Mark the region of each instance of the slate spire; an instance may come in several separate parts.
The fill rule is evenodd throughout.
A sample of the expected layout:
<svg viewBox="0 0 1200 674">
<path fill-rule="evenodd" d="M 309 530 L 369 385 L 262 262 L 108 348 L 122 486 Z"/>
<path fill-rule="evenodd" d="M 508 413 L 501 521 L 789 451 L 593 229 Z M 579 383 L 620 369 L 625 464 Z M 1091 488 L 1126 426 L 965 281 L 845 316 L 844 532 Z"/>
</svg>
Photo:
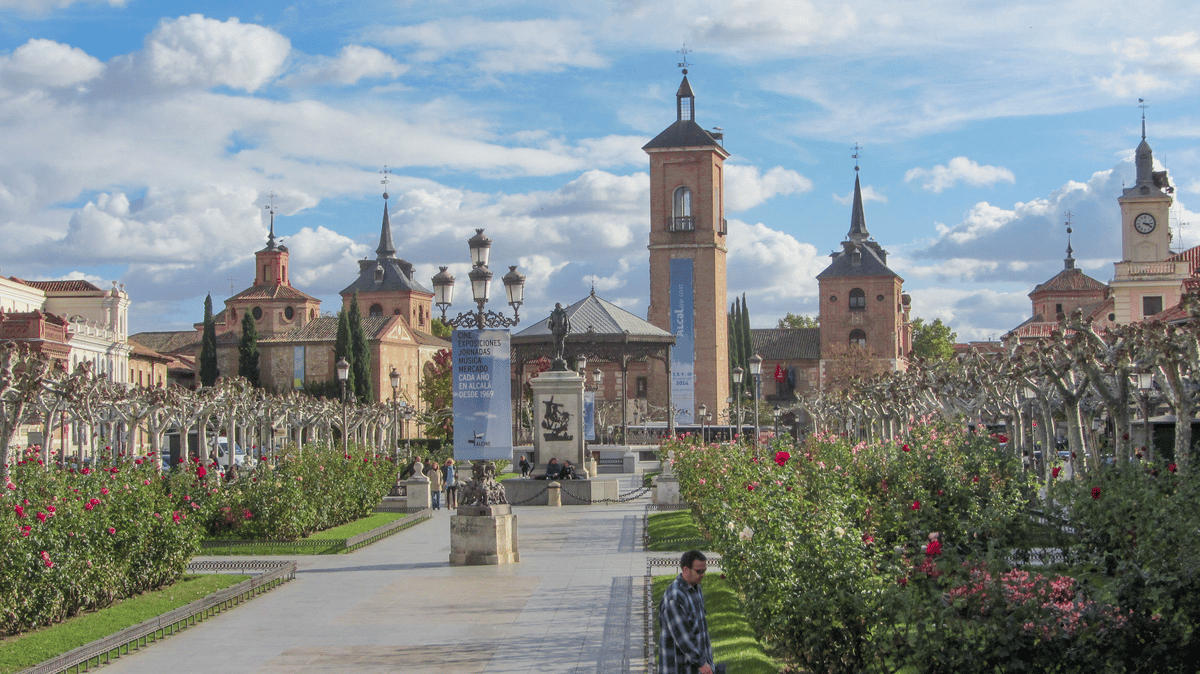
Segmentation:
<svg viewBox="0 0 1200 674">
<path fill-rule="evenodd" d="M 866 227 L 858 169 L 857 165 L 856 167 L 851 226 L 846 239 L 855 243 L 863 243 L 871 237 Z"/>
<path fill-rule="evenodd" d="M 378 259 L 386 259 L 395 257 L 396 250 L 394 246 L 391 231 L 386 192 L 385 194 L 385 205 L 381 228 L 380 243 L 376 250 Z"/>
</svg>

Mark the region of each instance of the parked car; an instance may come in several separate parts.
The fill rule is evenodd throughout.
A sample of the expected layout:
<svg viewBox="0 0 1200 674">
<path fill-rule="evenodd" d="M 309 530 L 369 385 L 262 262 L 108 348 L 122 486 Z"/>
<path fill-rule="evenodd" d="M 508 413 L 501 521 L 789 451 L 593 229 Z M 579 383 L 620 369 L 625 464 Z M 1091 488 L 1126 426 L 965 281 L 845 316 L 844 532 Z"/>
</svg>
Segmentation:
<svg viewBox="0 0 1200 674">
<path fill-rule="evenodd" d="M 229 467 L 228 450 L 229 441 L 227 437 L 222 436 L 215 439 L 217 458 L 218 464 L 222 467 Z M 246 453 L 244 449 L 236 443 L 233 443 L 235 464 L 241 469 L 252 467 L 253 461 Z"/>
</svg>

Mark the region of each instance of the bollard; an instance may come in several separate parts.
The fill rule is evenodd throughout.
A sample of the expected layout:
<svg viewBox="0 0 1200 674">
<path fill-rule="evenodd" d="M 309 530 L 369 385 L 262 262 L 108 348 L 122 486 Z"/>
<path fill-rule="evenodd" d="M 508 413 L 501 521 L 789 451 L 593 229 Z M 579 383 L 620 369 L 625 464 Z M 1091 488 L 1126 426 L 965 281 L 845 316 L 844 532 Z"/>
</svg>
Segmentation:
<svg viewBox="0 0 1200 674">
<path fill-rule="evenodd" d="M 417 474 L 407 480 L 407 494 L 406 507 L 410 509 L 420 508 L 425 509 L 430 508 L 431 504 L 431 499 L 430 480 L 423 475 Z"/>
<path fill-rule="evenodd" d="M 561 489 L 561 484 L 555 480 L 549 483 L 547 490 L 547 506 L 558 507 L 562 506 Z"/>
</svg>

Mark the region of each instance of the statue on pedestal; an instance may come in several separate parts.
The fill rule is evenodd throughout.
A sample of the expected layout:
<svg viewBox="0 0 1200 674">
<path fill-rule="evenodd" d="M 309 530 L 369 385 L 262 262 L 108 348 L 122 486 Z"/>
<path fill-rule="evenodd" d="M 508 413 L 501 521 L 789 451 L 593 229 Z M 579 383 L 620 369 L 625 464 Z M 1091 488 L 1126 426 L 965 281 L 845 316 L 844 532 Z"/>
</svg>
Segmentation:
<svg viewBox="0 0 1200 674">
<path fill-rule="evenodd" d="M 548 328 L 555 338 L 555 357 L 551 370 L 556 371 L 566 371 L 568 366 L 564 357 L 566 336 L 571 330 L 570 322 L 566 310 L 557 302 L 548 320 Z"/>
</svg>

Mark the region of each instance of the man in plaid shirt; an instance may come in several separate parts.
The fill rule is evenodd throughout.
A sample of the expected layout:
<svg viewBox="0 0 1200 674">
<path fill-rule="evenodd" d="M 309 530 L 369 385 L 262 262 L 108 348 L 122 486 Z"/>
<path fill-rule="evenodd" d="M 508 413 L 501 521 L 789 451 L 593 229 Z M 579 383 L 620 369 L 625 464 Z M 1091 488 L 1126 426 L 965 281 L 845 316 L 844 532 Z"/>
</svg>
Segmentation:
<svg viewBox="0 0 1200 674">
<path fill-rule="evenodd" d="M 661 628 L 658 674 L 713 674 L 713 657 L 706 619 L 704 600 L 700 585 L 706 571 L 706 559 L 699 550 L 684 552 L 681 558 L 681 572 L 664 593 L 659 609 Z"/>
</svg>

